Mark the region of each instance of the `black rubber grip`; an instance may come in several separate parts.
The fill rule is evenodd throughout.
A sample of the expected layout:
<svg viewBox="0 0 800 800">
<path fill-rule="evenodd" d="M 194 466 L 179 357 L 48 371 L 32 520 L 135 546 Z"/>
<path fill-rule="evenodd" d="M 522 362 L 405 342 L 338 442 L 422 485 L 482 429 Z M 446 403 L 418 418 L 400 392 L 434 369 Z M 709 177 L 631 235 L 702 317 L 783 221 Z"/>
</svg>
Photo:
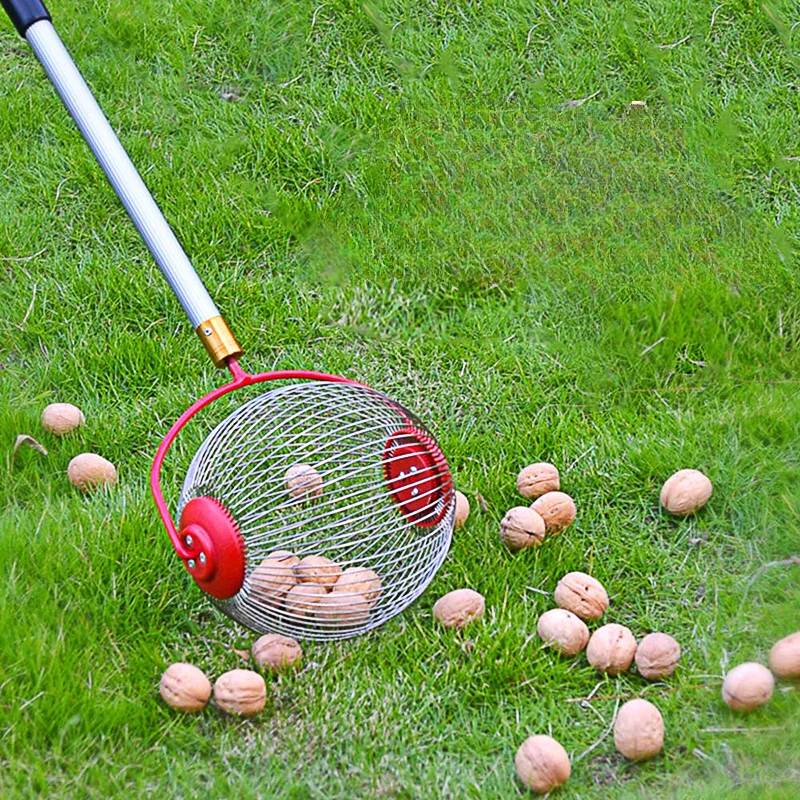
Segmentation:
<svg viewBox="0 0 800 800">
<path fill-rule="evenodd" d="M 50 14 L 41 0 L 0 0 L 4 9 L 13 23 L 20 35 L 24 37 L 27 30 L 33 23 L 42 20 L 51 20 Z"/>
</svg>

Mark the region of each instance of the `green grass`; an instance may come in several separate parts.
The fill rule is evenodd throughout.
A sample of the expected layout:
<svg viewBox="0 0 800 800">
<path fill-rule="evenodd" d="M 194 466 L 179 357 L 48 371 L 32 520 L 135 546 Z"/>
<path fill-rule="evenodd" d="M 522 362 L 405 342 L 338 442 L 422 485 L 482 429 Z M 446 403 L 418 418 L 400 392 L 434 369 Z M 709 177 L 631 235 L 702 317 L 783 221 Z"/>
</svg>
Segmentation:
<svg viewBox="0 0 800 800">
<path fill-rule="evenodd" d="M 414 409 L 433 427 L 474 510 L 432 586 L 414 606 L 380 630 L 355 642 L 307 646 L 304 670 L 271 682 L 267 710 L 252 720 L 175 716 L 157 697 L 159 673 L 173 660 L 191 660 L 212 676 L 237 666 L 254 636 L 219 616 L 184 574 L 160 526 L 147 487 L 148 464 L 169 423 L 197 396 L 221 381 L 29 50 L 5 25 L 0 36 L 0 316 L 0 430 L 4 444 L 0 546 L 0 788 L 4 796 L 333 797 L 518 797 L 513 752 L 531 733 L 552 732 L 573 756 L 573 775 L 560 797 L 795 797 L 800 776 L 798 693 L 784 684 L 767 707 L 743 718 L 726 710 L 716 685 L 728 666 L 765 658 L 772 641 L 800 627 L 797 568 L 769 564 L 800 554 L 800 302 L 797 290 L 800 8 L 793 2 L 485 2 L 252 3 L 246 11 L 216 0 L 83 3 L 79 16 L 63 0 L 50 0 L 56 25 L 246 350 L 245 366 L 322 368 L 366 381 Z M 585 661 L 554 659 L 532 636 L 558 577 L 576 568 L 602 579 L 613 598 L 608 620 L 676 635 L 686 655 L 669 691 L 630 675 L 602 681 L 597 696 L 644 693 L 658 704 L 668 726 L 664 754 L 644 765 L 626 764 L 606 736 L 616 702 L 567 703 L 594 691 L 599 679 Z M 571 530 L 536 551 L 511 556 L 499 544 L 498 522 L 516 497 L 516 471 L 537 459 L 555 462 L 580 512 Z M 660 484 L 685 465 L 704 469 L 716 486 L 709 506 L 694 519 L 673 521 L 657 507 Z M 458 636 L 435 627 L 430 606 L 443 592 L 468 584 L 487 596 L 486 618 Z M 79 497 L 64 477 L 69 458 L 87 449 L 116 462 L 121 480 L 114 492 Z M 87 428 L 59 442 L 40 430 L 40 410 L 50 401 L 73 401 L 87 413 Z M 10 454 L 17 433 L 36 435 L 51 452 Z"/>
</svg>

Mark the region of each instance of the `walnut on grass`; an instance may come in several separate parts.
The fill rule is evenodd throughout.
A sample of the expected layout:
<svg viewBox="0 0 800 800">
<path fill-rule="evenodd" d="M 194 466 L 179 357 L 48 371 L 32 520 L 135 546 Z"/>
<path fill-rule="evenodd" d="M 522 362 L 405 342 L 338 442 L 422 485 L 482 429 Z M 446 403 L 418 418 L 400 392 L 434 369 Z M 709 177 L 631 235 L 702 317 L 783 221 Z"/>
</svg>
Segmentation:
<svg viewBox="0 0 800 800">
<path fill-rule="evenodd" d="M 188 713 L 194 713 L 205 708 L 211 695 L 212 689 L 211 683 L 202 671 L 194 665 L 182 661 L 169 666 L 162 675 L 159 687 L 159 693 L 166 703 L 173 708 Z"/>
<path fill-rule="evenodd" d="M 42 426 L 49 432 L 59 437 L 75 430 L 85 424 L 85 417 L 82 411 L 74 405 L 67 403 L 54 403 L 47 406 L 43 411 L 41 417 Z"/>
<path fill-rule="evenodd" d="M 687 516 L 693 514 L 705 505 L 711 496 L 713 489 L 711 481 L 700 471 L 693 469 L 684 469 L 675 473 L 664 483 L 660 495 L 660 501 L 663 507 L 670 513 L 677 516 Z"/>
<path fill-rule="evenodd" d="M 585 648 L 590 638 L 589 631 L 585 623 L 574 614 L 566 609 L 557 608 L 544 612 L 540 617 L 537 624 L 537 633 L 544 642 L 565 656 L 575 656 Z"/>
<path fill-rule="evenodd" d="M 433 608 L 433 614 L 436 620 L 448 628 L 460 629 L 483 616 L 485 609 L 485 600 L 482 595 L 472 589 L 464 588 L 449 592 L 437 600 Z"/>
<path fill-rule="evenodd" d="M 544 794 L 563 785 L 571 775 L 571 766 L 568 754 L 561 744 L 548 735 L 536 735 L 528 738 L 518 748 L 515 758 L 515 766 L 518 777 L 527 788 L 537 793 Z"/>
<path fill-rule="evenodd" d="M 637 648 L 635 658 L 636 664 L 640 675 L 649 680 L 658 680 L 671 676 L 679 663 L 681 652 L 680 646 L 674 638 L 664 633 L 655 632 L 647 635 L 642 639 Z"/>
<path fill-rule="evenodd" d="M 796 632 L 775 643 L 770 651 L 769 660 L 770 668 L 777 677 L 784 679 L 795 679 L 800 678 L 800 632 Z"/>
<path fill-rule="evenodd" d="M 609 607 L 609 597 L 603 585 L 596 579 L 585 573 L 576 571 L 568 573 L 561 578 L 554 592 L 554 600 L 559 607 L 570 611 L 584 620 L 595 620 L 600 618 Z"/>
<path fill-rule="evenodd" d="M 539 497 L 530 507 L 544 519 L 547 534 L 552 536 L 560 533 L 570 526 L 576 519 L 576 507 L 572 498 L 564 492 L 556 491 L 551 491 Z"/>
<path fill-rule="evenodd" d="M 251 670 L 235 669 L 224 673 L 215 681 L 213 688 L 213 695 L 216 705 L 227 713 L 240 716 L 250 716 L 259 712 L 264 708 L 266 701 L 266 683 L 261 675 Z"/>
<path fill-rule="evenodd" d="M 522 496 L 531 499 L 535 499 L 546 493 L 560 490 L 560 478 L 558 470 L 554 465 L 544 462 L 539 462 L 527 466 L 521 470 L 517 478 L 517 489 Z"/>
<path fill-rule="evenodd" d="M 643 699 L 634 699 L 624 704 L 619 710 L 614 726 L 614 740 L 617 750 L 626 758 L 633 761 L 643 761 L 657 755 L 663 749 L 664 733 L 664 725 L 662 715 L 652 703 Z"/>
<path fill-rule="evenodd" d="M 513 552 L 532 547 L 538 546 L 544 540 L 545 532 L 545 523 L 539 513 L 528 507 L 519 506 L 510 509 L 503 518 L 500 525 L 500 538 L 507 548 Z"/>
<path fill-rule="evenodd" d="M 67 472 L 68 478 L 73 485 L 84 492 L 107 486 L 113 486 L 117 481 L 117 470 L 111 462 L 97 454 L 91 453 L 83 453 L 71 459 L 68 465 Z"/>
<path fill-rule="evenodd" d="M 633 660 L 637 647 L 636 639 L 627 627 L 614 623 L 610 623 L 599 628 L 593 633 L 589 641 L 586 652 L 589 663 L 599 671 L 611 676 L 615 676 L 628 670 Z"/>
<path fill-rule="evenodd" d="M 733 711 L 750 711 L 767 703 L 772 696 L 774 685 L 774 678 L 769 669 L 756 662 L 746 662 L 735 667 L 726 674 L 723 682 L 722 691 L 723 700 Z"/>
<path fill-rule="evenodd" d="M 470 513 L 470 504 L 468 498 L 460 491 L 455 492 L 456 497 L 455 518 L 454 526 L 456 530 L 460 529 L 464 525 L 468 518 Z"/>
</svg>

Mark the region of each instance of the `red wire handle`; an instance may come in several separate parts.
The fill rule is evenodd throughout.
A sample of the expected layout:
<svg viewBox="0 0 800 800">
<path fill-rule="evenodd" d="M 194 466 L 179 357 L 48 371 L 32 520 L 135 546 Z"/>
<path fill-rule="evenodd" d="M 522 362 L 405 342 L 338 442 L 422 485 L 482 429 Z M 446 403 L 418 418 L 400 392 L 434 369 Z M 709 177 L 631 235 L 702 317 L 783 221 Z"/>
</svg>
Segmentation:
<svg viewBox="0 0 800 800">
<path fill-rule="evenodd" d="M 287 379 L 292 380 L 319 380 L 365 386 L 345 377 L 310 371 L 283 370 L 251 375 L 242 369 L 235 358 L 229 358 L 227 364 L 233 378 L 231 382 L 217 388 L 194 403 L 183 413 L 171 427 L 158 448 L 150 471 L 150 486 L 160 516 L 174 548 L 179 557 L 185 561 L 194 555 L 188 551 L 182 542 L 170 513 L 161 488 L 161 473 L 163 462 L 168 451 L 179 433 L 188 421 L 198 412 L 214 401 L 235 390 L 266 381 Z"/>
</svg>

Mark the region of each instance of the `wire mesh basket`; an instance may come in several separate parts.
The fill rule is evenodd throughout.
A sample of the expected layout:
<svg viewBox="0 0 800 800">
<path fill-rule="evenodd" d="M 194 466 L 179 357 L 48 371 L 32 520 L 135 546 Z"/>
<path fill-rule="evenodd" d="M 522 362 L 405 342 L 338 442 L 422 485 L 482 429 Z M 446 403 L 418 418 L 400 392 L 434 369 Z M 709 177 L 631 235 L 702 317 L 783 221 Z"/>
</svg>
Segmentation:
<svg viewBox="0 0 800 800">
<path fill-rule="evenodd" d="M 212 431 L 194 456 L 184 481 L 179 504 L 180 517 L 196 498 L 215 498 L 236 523 L 245 547 L 245 576 L 240 590 L 230 598 L 212 598 L 223 612 L 254 630 L 317 640 L 349 638 L 375 628 L 408 607 L 427 587 L 449 550 L 454 520 L 455 496 L 447 465 L 433 437 L 409 411 L 377 392 L 357 384 L 317 381 L 278 387 L 243 404 Z"/>
</svg>

